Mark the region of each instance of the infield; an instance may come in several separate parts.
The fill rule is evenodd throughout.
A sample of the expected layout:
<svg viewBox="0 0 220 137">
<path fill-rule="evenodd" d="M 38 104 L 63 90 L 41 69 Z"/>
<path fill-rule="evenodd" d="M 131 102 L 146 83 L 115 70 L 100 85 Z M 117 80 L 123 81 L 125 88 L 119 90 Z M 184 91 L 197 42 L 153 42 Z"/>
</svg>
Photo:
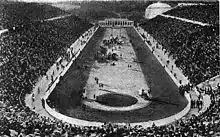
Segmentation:
<svg viewBox="0 0 220 137">
<path fill-rule="evenodd" d="M 115 107 L 130 106 L 136 103 L 137 103 L 138 100 L 135 98 L 131 96 L 124 94 L 117 94 L 113 93 L 115 94 L 104 94 L 97 97 L 96 101 L 101 104 L 109 106 Z"/>
</svg>

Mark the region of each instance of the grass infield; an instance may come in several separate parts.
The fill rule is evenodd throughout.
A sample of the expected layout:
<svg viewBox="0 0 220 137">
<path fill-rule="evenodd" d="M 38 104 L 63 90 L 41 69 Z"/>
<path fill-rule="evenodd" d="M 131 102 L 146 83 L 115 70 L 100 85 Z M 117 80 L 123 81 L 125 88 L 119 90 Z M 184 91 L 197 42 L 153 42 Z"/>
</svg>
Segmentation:
<svg viewBox="0 0 220 137">
<path fill-rule="evenodd" d="M 110 94 L 105 94 L 98 96 L 96 100 L 101 104 L 109 106 L 117 107 L 130 106 L 136 103 L 137 103 L 138 100 L 135 98 L 131 96 L 122 94 L 108 93 Z"/>
</svg>

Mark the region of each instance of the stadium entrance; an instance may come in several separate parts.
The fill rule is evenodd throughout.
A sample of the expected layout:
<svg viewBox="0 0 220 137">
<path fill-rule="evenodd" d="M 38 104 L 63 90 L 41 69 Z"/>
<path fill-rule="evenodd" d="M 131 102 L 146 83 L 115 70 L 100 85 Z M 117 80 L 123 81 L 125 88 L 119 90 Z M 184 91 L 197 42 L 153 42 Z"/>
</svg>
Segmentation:
<svg viewBox="0 0 220 137">
<path fill-rule="evenodd" d="M 134 22 L 127 19 L 119 18 L 110 18 L 108 19 L 104 19 L 106 20 L 99 21 L 99 26 L 104 27 L 132 27 L 134 24 Z"/>
</svg>

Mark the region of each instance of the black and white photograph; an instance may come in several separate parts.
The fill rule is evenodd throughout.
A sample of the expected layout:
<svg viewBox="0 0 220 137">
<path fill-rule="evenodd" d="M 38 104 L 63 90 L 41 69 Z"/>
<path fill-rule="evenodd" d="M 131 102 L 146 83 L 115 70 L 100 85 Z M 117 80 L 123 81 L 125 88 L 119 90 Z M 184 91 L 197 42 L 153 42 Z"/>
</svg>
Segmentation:
<svg viewBox="0 0 220 137">
<path fill-rule="evenodd" d="M 220 137 L 220 73 L 219 0 L 214 0 L 0 0 L 0 137 Z"/>
</svg>

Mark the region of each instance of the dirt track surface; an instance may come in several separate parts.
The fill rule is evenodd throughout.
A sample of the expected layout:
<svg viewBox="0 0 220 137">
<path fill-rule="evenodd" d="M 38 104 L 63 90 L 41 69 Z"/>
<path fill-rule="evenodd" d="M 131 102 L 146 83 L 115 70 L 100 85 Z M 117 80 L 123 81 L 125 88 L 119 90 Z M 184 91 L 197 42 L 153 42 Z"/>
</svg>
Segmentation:
<svg viewBox="0 0 220 137">
<path fill-rule="evenodd" d="M 106 34 L 106 30 L 98 30 L 98 31 L 83 50 L 81 54 L 77 60 L 75 64 L 73 64 L 61 81 L 59 85 L 55 89 L 49 97 L 59 111 L 64 114 L 73 117 L 77 118 L 91 121 L 112 122 L 137 122 L 160 119 L 167 117 L 176 113 L 183 109 L 187 103 L 186 99 L 181 96 L 178 92 L 178 88 L 148 48 L 141 39 L 134 29 L 129 29 L 121 31 L 124 36 L 127 33 L 131 40 L 133 45 L 130 48 L 129 52 L 133 51 L 131 55 L 133 56 L 136 61 L 135 63 L 129 56 L 127 57 L 122 55 L 125 65 L 120 67 L 123 63 L 117 63 L 116 61 L 116 66 L 110 66 L 107 64 L 98 64 L 99 66 L 97 68 L 97 63 L 94 58 L 94 55 L 99 48 L 105 32 Z M 137 98 L 139 87 L 147 86 L 144 88 L 151 87 L 152 91 L 152 95 L 157 98 L 157 101 L 148 102 L 146 106 L 138 109 L 133 109 L 129 111 L 107 111 L 93 108 L 90 106 L 83 110 L 81 106 L 77 106 L 77 104 L 80 100 L 77 95 L 80 90 L 84 87 L 89 88 L 88 84 L 90 80 L 94 82 L 94 76 L 91 76 L 91 74 L 100 74 L 100 80 L 106 85 L 108 85 L 108 90 L 113 90 L 118 93 L 118 92 L 128 94 Z M 113 70 L 107 72 L 110 74 L 98 72 L 103 68 L 101 67 L 106 68 L 102 71 L 106 72 L 106 69 L 120 69 L 120 73 L 112 74 Z M 93 93 L 99 96 L 98 89 L 87 93 L 89 98 L 93 98 Z M 131 88 L 131 85 L 137 83 L 141 84 L 134 90 L 129 90 L 129 84 Z M 127 64 L 129 63 L 133 63 L 131 68 L 128 69 Z M 111 80 L 109 76 L 114 77 L 115 85 Z M 78 69 L 83 66 L 85 65 L 88 67 L 85 69 Z M 97 73 L 94 73 L 93 68 L 97 69 Z M 173 103 L 178 105 L 173 105 L 169 103 Z M 104 93 L 100 91 L 100 95 Z M 127 73 L 128 71 L 134 73 Z M 128 87 L 128 90 L 124 89 Z M 121 82 L 122 84 L 117 84 Z M 106 74 L 107 76 L 103 76 Z"/>
<path fill-rule="evenodd" d="M 100 103 L 94 101 L 86 102 L 84 103 L 91 108 L 93 108 L 108 111 L 128 111 L 141 108 L 146 107 L 149 102 L 145 100 L 138 95 L 138 90 L 143 89 L 148 90 L 149 88 L 146 82 L 139 63 L 136 61 L 137 59 L 125 29 L 115 29 L 107 28 L 104 35 L 103 39 L 109 39 L 113 32 L 113 37 L 120 36 L 120 32 L 123 37 L 124 38 L 120 38 L 124 43 L 120 45 L 115 44 L 108 49 L 115 52 L 120 56 L 118 61 L 111 61 L 108 63 L 100 63 L 96 61 L 93 65 L 85 88 L 86 90 L 86 97 L 89 99 L 94 99 L 94 95 L 97 96 L 110 93 L 116 93 L 120 94 L 129 95 L 137 99 L 138 101 L 137 103 L 130 106 L 113 108 L 113 107 L 101 105 Z M 99 80 L 99 83 L 105 84 L 103 87 L 99 87 L 99 86 L 94 79 L 96 76 Z M 110 65 L 114 62 L 116 65 L 114 66 Z M 128 67 L 129 64 L 132 67 Z"/>
</svg>

